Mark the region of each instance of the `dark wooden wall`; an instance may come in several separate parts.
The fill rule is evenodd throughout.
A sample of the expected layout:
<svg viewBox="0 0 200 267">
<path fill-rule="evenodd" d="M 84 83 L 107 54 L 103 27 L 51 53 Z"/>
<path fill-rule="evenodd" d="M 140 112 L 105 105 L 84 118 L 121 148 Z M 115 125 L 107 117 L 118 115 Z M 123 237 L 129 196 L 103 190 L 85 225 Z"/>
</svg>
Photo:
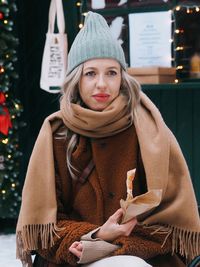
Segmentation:
<svg viewBox="0 0 200 267">
<path fill-rule="evenodd" d="M 192 179 L 198 202 L 200 205 L 200 83 L 186 83 L 184 84 L 179 84 L 151 85 L 147 85 L 143 86 L 143 91 L 147 94 L 160 110 L 163 117 L 166 123 L 175 135 L 180 145 L 190 170 L 191 175 Z"/>
</svg>

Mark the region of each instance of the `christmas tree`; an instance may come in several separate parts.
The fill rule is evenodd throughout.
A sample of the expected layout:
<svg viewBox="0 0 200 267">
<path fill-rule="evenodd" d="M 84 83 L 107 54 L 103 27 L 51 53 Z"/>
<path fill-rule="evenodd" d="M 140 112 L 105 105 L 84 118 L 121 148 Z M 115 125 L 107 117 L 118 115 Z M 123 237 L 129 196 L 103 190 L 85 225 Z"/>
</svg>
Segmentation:
<svg viewBox="0 0 200 267">
<path fill-rule="evenodd" d="M 19 150 L 19 127 L 21 126 L 20 117 L 22 110 L 21 104 L 16 97 L 15 82 L 18 76 L 15 70 L 15 63 L 17 60 L 16 50 L 17 48 L 18 40 L 14 35 L 14 15 L 17 10 L 16 5 L 14 0 L 0 0 L 0 218 L 13 218 L 17 217 L 19 205 L 20 205 L 20 194 L 19 171 L 19 160 L 21 156 L 21 152 Z"/>
</svg>

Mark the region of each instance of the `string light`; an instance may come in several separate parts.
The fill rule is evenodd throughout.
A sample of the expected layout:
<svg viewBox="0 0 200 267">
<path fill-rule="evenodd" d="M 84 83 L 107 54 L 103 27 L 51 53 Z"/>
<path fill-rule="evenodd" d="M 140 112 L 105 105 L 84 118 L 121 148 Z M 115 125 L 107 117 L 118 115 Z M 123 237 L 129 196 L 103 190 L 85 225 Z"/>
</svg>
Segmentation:
<svg viewBox="0 0 200 267">
<path fill-rule="evenodd" d="M 12 157 L 9 153 L 8 158 L 10 159 Z"/>
<path fill-rule="evenodd" d="M 6 70 L 2 67 L 0 67 L 0 73 L 4 73 L 5 71 Z"/>
<path fill-rule="evenodd" d="M 176 34 L 180 34 L 184 33 L 184 30 L 183 29 L 177 29 L 174 31 Z"/>
<path fill-rule="evenodd" d="M 16 103 L 15 104 L 15 108 L 18 109 L 19 109 L 20 106 Z"/>
<path fill-rule="evenodd" d="M 2 194 L 6 194 L 6 190 L 2 190 L 2 192 L 1 190 Z"/>
<path fill-rule="evenodd" d="M 8 138 L 6 138 L 2 140 L 3 145 L 4 144 L 7 144 L 8 142 Z"/>
<path fill-rule="evenodd" d="M 76 3 L 77 6 L 81 6 L 81 3 L 79 2 Z"/>
<path fill-rule="evenodd" d="M 178 72 L 180 76 L 182 70 L 183 71 L 184 71 L 188 69 L 188 65 L 187 67 L 178 63 L 177 64 L 178 59 L 182 57 L 182 54 L 179 55 L 178 53 L 185 53 L 183 52 L 189 48 L 187 47 L 186 47 L 184 43 L 179 43 L 182 42 L 180 41 L 185 39 L 179 36 L 185 32 L 183 28 L 181 28 L 179 24 L 178 28 L 176 24 L 178 16 L 177 18 L 177 12 L 181 12 L 181 17 L 185 15 L 188 15 L 196 13 L 200 11 L 200 5 L 196 5 L 192 3 L 184 4 L 184 3 L 175 7 L 174 8 L 172 14 L 172 19 L 174 22 L 174 26 L 173 47 L 173 51 L 174 55 L 172 56 L 176 59 L 174 61 L 176 69 Z M 178 79 L 177 79 L 173 82 L 178 83 L 181 81 Z"/>
<path fill-rule="evenodd" d="M 81 22 L 79 25 L 80 30 L 83 26 L 83 24 Z"/>
<path fill-rule="evenodd" d="M 8 24 L 8 20 L 4 20 L 4 24 Z"/>
<path fill-rule="evenodd" d="M 175 50 L 178 51 L 184 50 L 184 47 L 182 46 L 178 46 L 178 48 L 177 46 Z"/>
<path fill-rule="evenodd" d="M 17 184 L 13 183 L 11 184 L 12 188 L 15 188 L 17 186 L 15 185 Z"/>
<path fill-rule="evenodd" d="M 177 70 L 181 70 L 185 67 L 181 66 L 177 66 L 176 68 Z"/>
</svg>

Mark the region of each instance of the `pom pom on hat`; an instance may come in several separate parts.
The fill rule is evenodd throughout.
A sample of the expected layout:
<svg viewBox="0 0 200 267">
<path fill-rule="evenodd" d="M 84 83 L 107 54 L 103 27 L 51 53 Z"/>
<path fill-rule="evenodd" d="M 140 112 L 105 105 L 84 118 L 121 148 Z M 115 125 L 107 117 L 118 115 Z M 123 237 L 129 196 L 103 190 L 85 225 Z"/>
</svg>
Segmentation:
<svg viewBox="0 0 200 267">
<path fill-rule="evenodd" d="M 67 72 L 68 74 L 75 68 L 82 63 L 88 60 L 96 58 L 109 58 L 117 60 L 121 64 L 122 68 L 126 69 L 126 63 L 124 53 L 122 48 L 118 41 L 113 37 L 110 29 L 105 19 L 100 14 L 89 11 L 85 19 L 84 25 L 77 35 L 72 45 L 68 55 L 68 65 Z"/>
</svg>

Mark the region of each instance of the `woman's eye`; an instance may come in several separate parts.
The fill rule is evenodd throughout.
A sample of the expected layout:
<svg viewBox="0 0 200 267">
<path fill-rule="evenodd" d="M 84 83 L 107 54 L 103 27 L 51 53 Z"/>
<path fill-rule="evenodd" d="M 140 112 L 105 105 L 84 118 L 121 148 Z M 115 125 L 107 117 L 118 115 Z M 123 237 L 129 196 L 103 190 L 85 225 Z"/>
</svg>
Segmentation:
<svg viewBox="0 0 200 267">
<path fill-rule="evenodd" d="M 108 73 L 109 76 L 113 76 L 117 75 L 117 72 L 113 70 L 110 70 Z"/>
<path fill-rule="evenodd" d="M 90 72 L 86 72 L 85 75 L 86 76 L 95 76 L 95 72 L 93 71 L 88 71 Z"/>
</svg>

